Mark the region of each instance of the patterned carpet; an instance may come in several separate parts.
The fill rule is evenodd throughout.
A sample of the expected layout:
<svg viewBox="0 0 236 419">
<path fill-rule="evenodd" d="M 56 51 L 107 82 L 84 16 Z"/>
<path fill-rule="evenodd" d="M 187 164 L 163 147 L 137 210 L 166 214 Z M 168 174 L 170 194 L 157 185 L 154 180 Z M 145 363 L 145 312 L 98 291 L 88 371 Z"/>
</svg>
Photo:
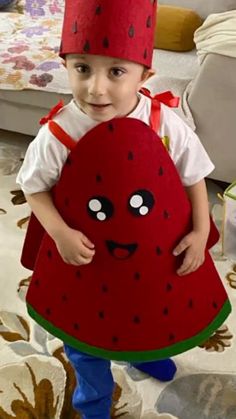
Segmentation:
<svg viewBox="0 0 236 419">
<path fill-rule="evenodd" d="M 22 194 L 15 183 L 15 175 L 19 168 L 28 142 L 26 138 L 0 132 L 0 282 L 1 286 L 0 301 L 0 419 L 78 419 L 79 415 L 75 413 L 71 407 L 71 397 L 75 383 L 74 375 L 64 355 L 61 342 L 49 335 L 30 319 L 26 312 L 24 301 L 31 273 L 20 266 L 19 258 L 26 227 L 29 210 Z M 176 377 L 172 382 L 163 384 L 125 364 L 113 363 L 113 373 L 117 384 L 114 396 L 112 417 L 130 419 L 236 419 L 236 344 L 235 340 L 236 276 L 236 263 L 220 257 L 220 245 L 214 248 L 213 256 L 218 270 L 229 295 L 234 309 L 226 324 L 203 345 L 175 358 L 178 369 Z M 210 194 L 213 204 L 217 202 L 215 188 L 210 183 Z M 216 217 L 220 218 L 221 210 L 220 202 L 213 207 Z"/>
</svg>

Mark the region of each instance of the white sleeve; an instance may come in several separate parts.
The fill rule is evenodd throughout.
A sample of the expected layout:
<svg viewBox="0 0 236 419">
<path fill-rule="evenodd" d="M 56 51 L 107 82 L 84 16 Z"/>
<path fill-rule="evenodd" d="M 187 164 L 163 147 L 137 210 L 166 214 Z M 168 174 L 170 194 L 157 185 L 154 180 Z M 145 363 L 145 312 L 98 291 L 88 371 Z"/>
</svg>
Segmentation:
<svg viewBox="0 0 236 419">
<path fill-rule="evenodd" d="M 54 137 L 49 130 L 46 123 L 39 131 L 35 139 L 30 144 L 28 148 L 21 168 L 17 176 L 16 181 L 21 187 L 24 193 L 31 194 L 50 190 L 53 187 L 60 177 L 61 171 L 69 153 L 69 150 Z"/>
<path fill-rule="evenodd" d="M 165 136 L 169 138 L 170 147 L 169 154 L 175 164 L 184 186 L 190 186 L 195 184 L 210 174 L 214 170 L 214 166 L 198 137 L 193 131 L 175 112 L 163 104 L 161 110 L 161 125 L 159 134 L 161 138 Z"/>
</svg>

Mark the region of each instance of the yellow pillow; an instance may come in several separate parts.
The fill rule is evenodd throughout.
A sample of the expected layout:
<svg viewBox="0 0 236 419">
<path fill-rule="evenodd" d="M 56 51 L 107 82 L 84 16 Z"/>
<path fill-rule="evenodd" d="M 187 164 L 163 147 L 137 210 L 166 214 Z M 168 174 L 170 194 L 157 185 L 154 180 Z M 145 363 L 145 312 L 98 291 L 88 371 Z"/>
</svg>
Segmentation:
<svg viewBox="0 0 236 419">
<path fill-rule="evenodd" d="M 193 39 L 194 33 L 197 28 L 200 27 L 204 20 L 194 11 L 190 9 L 172 6 L 164 5 L 159 5 L 157 13 L 157 24 L 155 32 L 154 44 L 154 48 L 156 48 L 174 51 L 188 51 L 192 50 L 195 46 Z"/>
</svg>

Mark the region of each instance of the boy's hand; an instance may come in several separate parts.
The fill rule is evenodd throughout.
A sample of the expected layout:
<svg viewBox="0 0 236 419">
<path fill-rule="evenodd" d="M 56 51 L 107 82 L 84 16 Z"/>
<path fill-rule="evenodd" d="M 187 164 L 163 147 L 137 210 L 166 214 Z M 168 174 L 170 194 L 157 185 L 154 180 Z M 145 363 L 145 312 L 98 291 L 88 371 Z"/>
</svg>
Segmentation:
<svg viewBox="0 0 236 419">
<path fill-rule="evenodd" d="M 54 240 L 58 250 L 64 262 L 68 264 L 75 265 L 80 265 L 89 264 L 92 260 L 94 256 L 95 252 L 95 247 L 87 237 L 82 233 L 69 227 L 67 227 L 58 233 L 56 239 L 54 236 Z"/>
<path fill-rule="evenodd" d="M 207 241 L 207 237 L 200 232 L 193 231 L 185 236 L 176 247 L 173 252 L 174 255 L 177 256 L 181 254 L 181 253 L 185 251 L 185 254 L 182 265 L 180 267 L 177 271 L 177 274 L 181 276 L 188 274 L 197 270 L 203 263 L 205 259 L 205 250 Z"/>
</svg>

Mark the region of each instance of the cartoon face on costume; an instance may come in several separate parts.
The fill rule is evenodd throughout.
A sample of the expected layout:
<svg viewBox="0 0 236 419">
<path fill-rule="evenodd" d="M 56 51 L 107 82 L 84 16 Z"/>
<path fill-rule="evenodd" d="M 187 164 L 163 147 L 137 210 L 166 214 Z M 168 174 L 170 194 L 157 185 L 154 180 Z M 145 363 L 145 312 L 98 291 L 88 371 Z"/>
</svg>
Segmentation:
<svg viewBox="0 0 236 419">
<path fill-rule="evenodd" d="M 67 211 L 73 214 L 72 226 L 81 230 L 91 240 L 95 243 L 97 256 L 120 260 L 138 258 L 154 253 L 160 253 L 170 246 L 170 230 L 178 230 L 178 221 L 179 213 L 188 213 L 189 207 L 180 182 L 173 171 L 169 156 L 155 133 L 143 122 L 129 118 L 120 118 L 101 124 L 86 134 L 77 146 L 77 152 L 73 151 L 66 164 L 58 186 L 58 190 L 63 188 L 61 183 L 68 182 L 69 176 L 71 188 L 64 188 L 64 196 L 60 194 L 58 204 L 63 210 L 63 217 L 67 220 Z M 173 205 L 173 192 L 178 198 Z M 183 203 L 179 205 L 180 201 L 185 201 L 185 211 Z"/>
</svg>

